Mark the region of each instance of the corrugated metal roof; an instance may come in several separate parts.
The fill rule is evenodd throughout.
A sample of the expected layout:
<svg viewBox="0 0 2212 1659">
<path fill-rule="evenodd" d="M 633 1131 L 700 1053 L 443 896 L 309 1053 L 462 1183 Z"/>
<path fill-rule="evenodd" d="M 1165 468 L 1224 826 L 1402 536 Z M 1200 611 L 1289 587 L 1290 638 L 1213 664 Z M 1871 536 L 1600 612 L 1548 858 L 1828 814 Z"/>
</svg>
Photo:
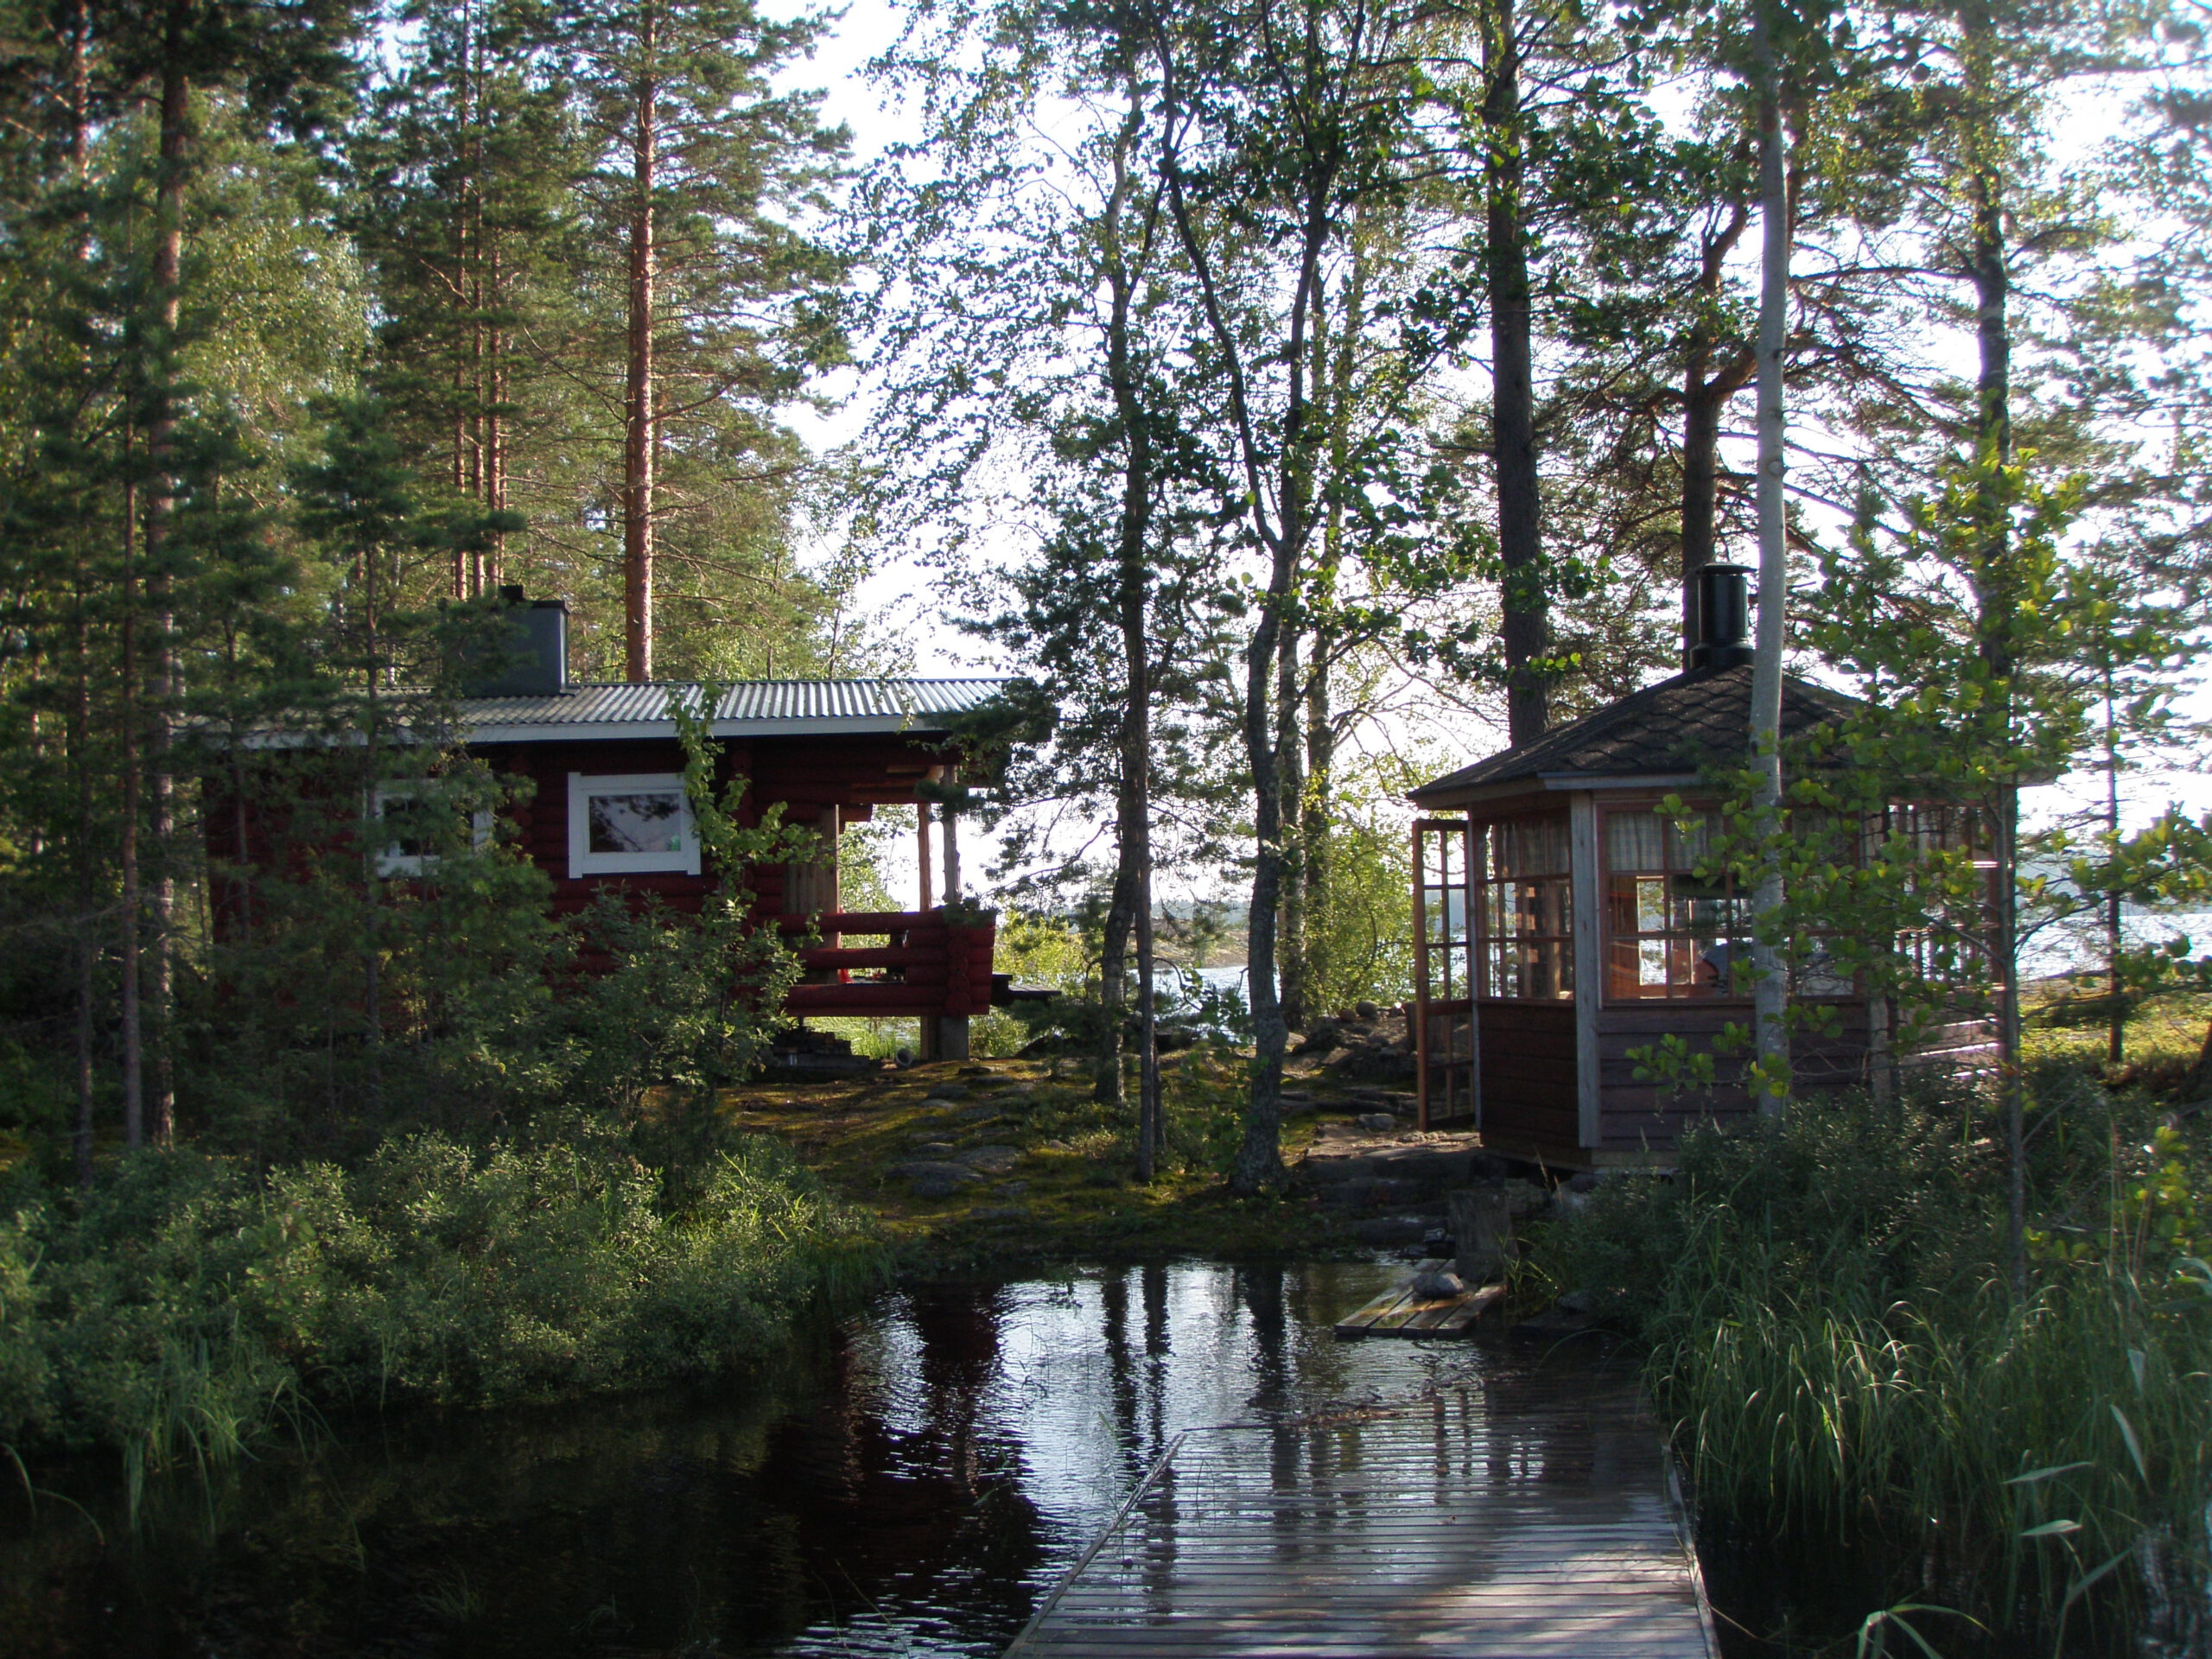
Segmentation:
<svg viewBox="0 0 2212 1659">
<path fill-rule="evenodd" d="M 728 688 L 712 713 L 710 728 L 717 736 L 756 733 L 818 733 L 943 730 L 949 718 L 977 709 L 1006 683 L 999 679 L 871 679 L 741 682 Z M 671 694 L 700 695 L 697 685 L 677 683 L 582 683 L 555 694 L 462 699 L 457 711 L 474 741 L 541 741 L 561 736 L 671 735 L 675 728 L 670 709 Z"/>
</svg>

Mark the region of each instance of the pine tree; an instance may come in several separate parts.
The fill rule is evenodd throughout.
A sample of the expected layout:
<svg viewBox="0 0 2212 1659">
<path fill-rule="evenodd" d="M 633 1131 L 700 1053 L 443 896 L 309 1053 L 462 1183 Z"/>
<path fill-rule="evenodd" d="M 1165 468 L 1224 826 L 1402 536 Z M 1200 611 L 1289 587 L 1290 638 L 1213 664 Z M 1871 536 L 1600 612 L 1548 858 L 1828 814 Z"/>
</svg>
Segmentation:
<svg viewBox="0 0 2212 1659">
<path fill-rule="evenodd" d="M 661 564 L 673 557 L 690 588 L 753 576 L 782 525 L 772 505 L 762 524 L 758 505 L 778 499 L 798 467 L 795 448 L 773 416 L 843 350 L 824 305 L 842 278 L 836 261 L 809 229 L 847 137 L 817 123 L 818 94 L 774 92 L 772 75 L 807 50 L 825 25 L 813 16 L 772 22 L 746 0 L 590 0 L 565 16 L 560 45 L 595 162 L 586 187 L 592 213 L 622 263 L 599 274 L 621 326 L 620 487 L 625 673 L 632 681 L 653 678 Z"/>
</svg>

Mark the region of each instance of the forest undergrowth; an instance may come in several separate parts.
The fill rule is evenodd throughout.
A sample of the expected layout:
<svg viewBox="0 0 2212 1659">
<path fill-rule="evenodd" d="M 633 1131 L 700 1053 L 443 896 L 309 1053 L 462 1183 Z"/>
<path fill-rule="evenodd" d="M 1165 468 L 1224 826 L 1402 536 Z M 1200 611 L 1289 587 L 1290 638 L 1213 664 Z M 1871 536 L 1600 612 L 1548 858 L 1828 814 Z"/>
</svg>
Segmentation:
<svg viewBox="0 0 2212 1659">
<path fill-rule="evenodd" d="M 644 1135 L 598 1117 L 556 1112 L 511 1135 L 470 1142 L 433 1129 L 394 1137 L 352 1166 L 318 1158 L 258 1169 L 242 1160 L 190 1148 L 130 1155 L 84 1198 L 18 1179 L 0 1212 L 0 1440 L 21 1450 L 98 1446 L 120 1452 L 133 1485 L 163 1467 L 215 1465 L 274 1441 L 314 1433 L 325 1414 L 403 1405 L 478 1407 L 543 1401 L 722 1373 L 773 1353 L 796 1319 L 823 1300 L 845 1300 L 879 1281 L 885 1257 L 866 1217 L 834 1201 L 777 1141 L 703 1123 L 678 1138 Z"/>
<path fill-rule="evenodd" d="M 1651 1395 L 1694 1481 L 1703 1535 L 1735 1600 L 1778 1652 L 2177 1653 L 2200 1651 L 2207 1633 L 2208 1503 L 2212 1492 L 2212 1154 L 2202 1116 L 2132 1082 L 2113 1086 L 2075 1058 L 2053 1052 L 2031 1075 L 2029 1292 L 2016 1298 L 2006 1281 L 2005 1160 L 1986 1101 L 1970 1086 L 1916 1090 L 1890 1103 L 1860 1096 L 1794 1101 L 1782 1116 L 1688 1136 L 1675 1176 L 1607 1182 L 1540 1238 L 1530 1265 L 1560 1290 L 1579 1289 L 1644 1347 Z"/>
</svg>

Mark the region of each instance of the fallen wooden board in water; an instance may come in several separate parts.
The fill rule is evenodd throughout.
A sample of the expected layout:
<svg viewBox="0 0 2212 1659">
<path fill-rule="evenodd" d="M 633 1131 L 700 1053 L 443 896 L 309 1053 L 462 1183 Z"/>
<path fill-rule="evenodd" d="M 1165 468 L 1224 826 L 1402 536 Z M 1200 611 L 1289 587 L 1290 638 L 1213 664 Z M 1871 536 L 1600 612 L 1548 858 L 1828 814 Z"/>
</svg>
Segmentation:
<svg viewBox="0 0 2212 1659">
<path fill-rule="evenodd" d="M 1504 1298 L 1505 1287 L 1491 1283 L 1450 1298 L 1415 1298 L 1412 1287 L 1426 1273 L 1449 1268 L 1449 1262 L 1435 1261 L 1421 1262 L 1407 1282 L 1379 1295 L 1333 1327 L 1338 1338 L 1454 1336 L 1465 1333 L 1479 1316 Z"/>
</svg>

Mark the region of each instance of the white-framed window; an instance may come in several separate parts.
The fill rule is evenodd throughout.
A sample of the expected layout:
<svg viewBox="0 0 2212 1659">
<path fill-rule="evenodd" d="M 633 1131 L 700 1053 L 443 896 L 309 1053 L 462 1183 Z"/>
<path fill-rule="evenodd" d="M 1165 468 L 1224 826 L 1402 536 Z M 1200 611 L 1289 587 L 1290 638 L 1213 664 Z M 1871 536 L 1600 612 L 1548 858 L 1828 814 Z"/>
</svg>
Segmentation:
<svg viewBox="0 0 2212 1659">
<path fill-rule="evenodd" d="M 454 809 L 450 825 L 441 821 L 440 805 L 454 806 L 445 784 L 435 779 L 421 781 L 374 785 L 371 798 L 371 817 L 384 832 L 375 855 L 377 873 L 381 877 L 419 876 L 437 862 L 441 849 L 451 847 L 458 838 L 461 813 Z M 479 851 L 491 843 L 493 815 L 489 809 L 479 809 L 467 814 L 469 843 Z"/>
<path fill-rule="evenodd" d="M 569 861 L 570 879 L 598 874 L 654 872 L 701 874 L 699 840 L 680 772 L 599 775 L 569 773 Z"/>
</svg>

